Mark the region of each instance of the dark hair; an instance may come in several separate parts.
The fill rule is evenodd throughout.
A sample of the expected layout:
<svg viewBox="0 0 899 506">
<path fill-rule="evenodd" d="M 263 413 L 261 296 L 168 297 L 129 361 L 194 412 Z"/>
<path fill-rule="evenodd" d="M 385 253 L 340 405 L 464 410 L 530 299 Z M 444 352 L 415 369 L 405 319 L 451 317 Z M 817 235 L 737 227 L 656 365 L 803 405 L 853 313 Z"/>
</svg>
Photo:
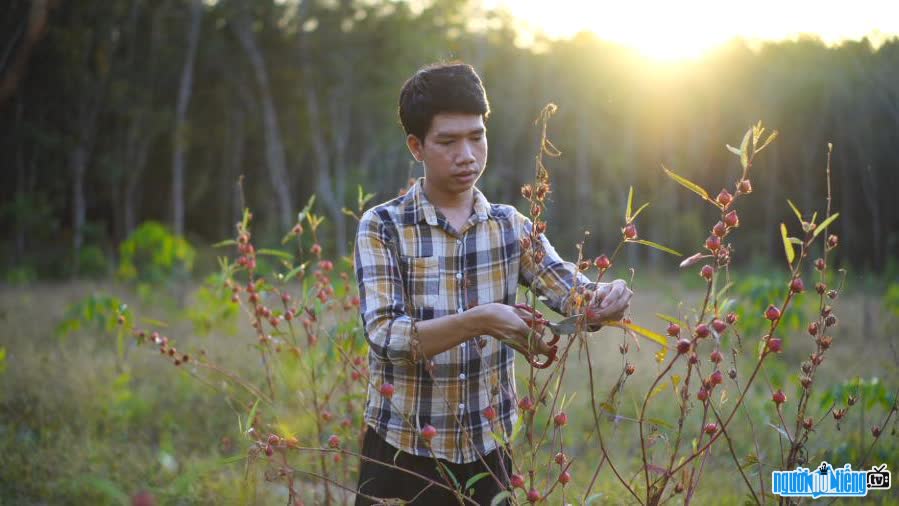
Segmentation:
<svg viewBox="0 0 899 506">
<path fill-rule="evenodd" d="M 479 114 L 486 120 L 490 111 L 486 93 L 480 78 L 471 65 L 457 62 L 431 64 L 421 68 L 404 83 L 399 98 L 399 117 L 406 134 L 414 135 L 423 142 L 435 115 L 445 112 Z"/>
</svg>

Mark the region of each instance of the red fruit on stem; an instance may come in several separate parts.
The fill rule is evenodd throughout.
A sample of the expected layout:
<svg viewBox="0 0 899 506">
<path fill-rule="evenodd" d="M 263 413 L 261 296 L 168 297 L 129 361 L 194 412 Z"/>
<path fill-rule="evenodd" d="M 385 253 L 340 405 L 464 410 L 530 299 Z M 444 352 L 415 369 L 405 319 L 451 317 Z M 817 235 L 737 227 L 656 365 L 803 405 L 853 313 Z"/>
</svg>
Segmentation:
<svg viewBox="0 0 899 506">
<path fill-rule="evenodd" d="M 339 436 L 335 435 L 331 435 L 328 440 L 328 446 L 331 448 L 337 448 L 339 447 L 341 442 Z"/>
<path fill-rule="evenodd" d="M 727 314 L 725 319 L 727 324 L 732 325 L 736 322 L 738 318 L 736 314 L 732 312 Z"/>
<path fill-rule="evenodd" d="M 785 402 L 786 400 L 786 395 L 781 391 L 783 390 L 778 389 L 778 390 L 774 392 L 772 396 L 772 400 L 775 404 L 779 405 Z"/>
<path fill-rule="evenodd" d="M 710 355 L 710 361 L 714 363 L 719 363 L 723 360 L 723 356 L 719 350 L 714 350 Z"/>
<path fill-rule="evenodd" d="M 879 426 L 875 425 L 871 427 L 871 431 L 874 438 L 878 437 L 881 433 L 881 429 Z"/>
<path fill-rule="evenodd" d="M 752 192 L 752 188 L 750 180 L 746 179 L 742 179 L 738 184 L 738 191 L 744 194 L 747 194 Z"/>
<path fill-rule="evenodd" d="M 513 488 L 524 488 L 525 482 L 523 476 L 519 474 L 512 474 L 510 478 L 510 483 Z"/>
<path fill-rule="evenodd" d="M 700 338 L 704 338 L 708 336 L 710 333 L 708 326 L 705 324 L 700 324 L 696 326 L 695 331 L 696 336 Z"/>
<path fill-rule="evenodd" d="M 830 235 L 829 235 L 827 239 L 827 243 L 828 247 L 833 248 L 837 246 L 838 244 L 838 238 L 836 235 L 832 234 Z"/>
<path fill-rule="evenodd" d="M 726 208 L 730 204 L 732 200 L 732 196 L 726 189 L 722 189 L 716 198 L 716 201 L 721 205 Z"/>
<path fill-rule="evenodd" d="M 707 423 L 704 427 L 704 432 L 707 434 L 712 435 L 716 433 L 718 428 L 716 423 Z"/>
<path fill-rule="evenodd" d="M 675 337 L 679 335 L 680 331 L 680 327 L 678 324 L 674 323 L 670 323 L 667 328 L 667 332 L 669 336 Z"/>
<path fill-rule="evenodd" d="M 824 270 L 826 266 L 826 264 L 823 258 L 817 258 L 815 262 L 815 268 L 820 271 Z"/>
<path fill-rule="evenodd" d="M 436 428 L 429 424 L 426 424 L 421 431 L 421 437 L 427 441 L 431 441 L 437 434 Z"/>
<path fill-rule="evenodd" d="M 808 333 L 812 336 L 816 336 L 819 330 L 819 323 L 817 322 L 810 322 L 808 325 Z"/>
<path fill-rule="evenodd" d="M 715 225 L 712 230 L 713 235 L 719 237 L 719 238 L 724 236 L 726 232 L 726 228 L 727 228 L 723 222 L 719 221 Z"/>
<path fill-rule="evenodd" d="M 724 223 L 729 227 L 734 228 L 739 226 L 739 219 L 738 215 L 735 211 L 731 211 L 724 215 Z"/>
<path fill-rule="evenodd" d="M 597 268 L 602 270 L 610 268 L 611 263 L 610 259 L 604 254 L 599 256 L 594 260 L 594 264 Z"/>
<path fill-rule="evenodd" d="M 529 502 L 534 503 L 540 500 L 541 499 L 541 495 L 539 491 L 533 488 L 529 490 L 527 494 L 527 498 Z"/>
<path fill-rule="evenodd" d="M 706 248 L 713 252 L 719 250 L 721 243 L 721 237 L 714 235 L 710 235 L 707 239 L 705 244 Z"/>
<path fill-rule="evenodd" d="M 567 461 L 567 456 L 562 452 L 558 452 L 554 457 L 554 461 L 559 465 L 564 465 Z"/>
<path fill-rule="evenodd" d="M 796 277 L 792 280 L 790 284 L 790 289 L 792 293 L 800 293 L 804 292 L 804 284 L 801 278 Z"/>
<path fill-rule="evenodd" d="M 625 368 L 625 372 L 628 376 L 633 374 L 635 371 L 635 365 L 633 364 L 628 363 Z"/>
<path fill-rule="evenodd" d="M 529 397 L 523 397 L 518 404 L 519 409 L 525 412 L 532 410 L 534 408 L 534 404 L 533 400 Z"/>
<path fill-rule="evenodd" d="M 774 321 L 780 318 L 782 312 L 777 307 L 773 305 L 769 305 L 765 312 L 765 317 L 769 320 Z"/>
<path fill-rule="evenodd" d="M 697 393 L 697 399 L 702 402 L 704 402 L 709 398 L 709 394 L 708 390 L 704 388 L 700 388 Z"/>
<path fill-rule="evenodd" d="M 567 425 L 568 419 L 568 415 L 564 412 L 559 412 L 556 416 L 555 414 L 554 420 L 555 426 L 560 427 Z"/>
<path fill-rule="evenodd" d="M 723 381 L 723 373 L 719 370 L 714 370 L 710 376 L 710 381 L 713 386 L 721 384 Z"/>
<path fill-rule="evenodd" d="M 627 239 L 635 239 L 637 236 L 637 230 L 635 225 L 633 223 L 626 225 L 622 231 L 624 235 Z"/>
<path fill-rule="evenodd" d="M 690 351 L 691 344 L 691 340 L 684 338 L 680 338 L 677 343 L 677 350 L 679 354 L 684 354 Z"/>
<path fill-rule="evenodd" d="M 807 430 L 811 430 L 813 426 L 814 422 L 812 418 L 808 417 L 803 420 L 803 427 Z"/>
<path fill-rule="evenodd" d="M 488 406 L 488 407 L 484 409 L 483 414 L 485 418 L 489 421 L 493 421 L 496 418 L 497 414 L 495 408 L 492 406 Z"/>
<path fill-rule="evenodd" d="M 270 457 L 272 456 L 274 452 L 273 448 L 269 445 L 266 445 L 264 451 L 267 456 Z"/>
<path fill-rule="evenodd" d="M 571 478 L 571 474 L 566 470 L 561 473 L 558 479 L 559 483 L 563 484 L 564 485 L 570 482 Z"/>
<path fill-rule="evenodd" d="M 782 343 L 781 339 L 777 338 L 768 338 L 766 345 L 767 350 L 773 353 L 779 353 L 782 349 Z"/>
<path fill-rule="evenodd" d="M 705 265 L 701 268 L 700 275 L 707 280 L 711 280 L 712 276 L 713 276 L 714 270 L 711 265 Z"/>
<path fill-rule="evenodd" d="M 725 331 L 727 327 L 727 324 L 723 321 L 717 318 L 715 318 L 712 322 L 712 326 L 715 331 L 720 334 L 721 333 Z"/>
<path fill-rule="evenodd" d="M 391 399 L 394 393 L 394 386 L 389 383 L 385 383 L 381 385 L 379 390 L 380 394 L 387 399 Z"/>
<path fill-rule="evenodd" d="M 268 443 L 271 445 L 276 445 L 280 443 L 280 439 L 277 435 L 273 434 L 270 434 L 268 438 Z"/>
</svg>

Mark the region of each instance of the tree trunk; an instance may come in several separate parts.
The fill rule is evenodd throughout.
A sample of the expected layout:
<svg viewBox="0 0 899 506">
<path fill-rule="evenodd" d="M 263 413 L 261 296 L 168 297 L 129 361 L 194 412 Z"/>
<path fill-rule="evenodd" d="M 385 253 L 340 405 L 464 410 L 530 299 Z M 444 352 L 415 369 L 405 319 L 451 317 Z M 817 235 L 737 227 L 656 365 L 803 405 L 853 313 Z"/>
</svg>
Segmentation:
<svg viewBox="0 0 899 506">
<path fill-rule="evenodd" d="M 278 205 L 278 212 L 283 232 L 289 229 L 294 225 L 293 208 L 290 192 L 290 183 L 287 170 L 286 157 L 281 135 L 276 111 L 263 56 L 261 51 L 257 44 L 248 20 L 245 13 L 241 13 L 233 25 L 234 31 L 254 70 L 262 102 L 263 121 L 266 145 L 266 157 L 270 178 Z"/>
<path fill-rule="evenodd" d="M 185 209 L 184 189 L 185 153 L 188 146 L 186 116 L 191 96 L 194 65 L 199 38 L 203 11 L 203 0 L 191 0 L 191 20 L 188 37 L 187 57 L 182 72 L 175 114 L 175 121 L 173 135 L 173 158 L 172 181 L 173 219 L 174 234 L 179 235 L 184 235 Z"/>
</svg>

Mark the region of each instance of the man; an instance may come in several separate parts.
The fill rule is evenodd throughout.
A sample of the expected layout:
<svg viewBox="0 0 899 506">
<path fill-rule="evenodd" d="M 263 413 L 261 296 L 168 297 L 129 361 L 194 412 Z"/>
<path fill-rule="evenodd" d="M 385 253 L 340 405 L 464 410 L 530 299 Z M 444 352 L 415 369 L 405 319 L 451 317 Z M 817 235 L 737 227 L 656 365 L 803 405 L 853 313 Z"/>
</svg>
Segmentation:
<svg viewBox="0 0 899 506">
<path fill-rule="evenodd" d="M 543 234 L 541 238 L 546 256 L 538 263 L 522 249 L 520 239 L 531 232 L 532 222 L 510 205 L 491 204 L 475 186 L 486 165 L 488 101 L 480 79 L 472 67 L 464 64 L 435 64 L 420 69 L 403 86 L 399 101 L 399 114 L 409 151 L 424 167 L 424 176 L 406 194 L 368 210 L 360 220 L 355 247 L 355 266 L 366 338 L 369 344 L 370 383 L 365 416 L 367 424 L 356 504 L 372 504 L 368 497 L 397 498 L 435 505 L 456 502 L 451 492 L 414 476 L 367 459 L 386 462 L 445 485 L 449 471 L 460 484 L 489 467 L 494 476 L 477 481 L 473 501 L 484 505 L 507 486 L 512 464 L 491 435 L 492 430 L 510 433 L 518 416 L 514 371 L 514 350 L 506 342 L 527 350 L 530 313 L 514 307 L 518 284 L 529 285 L 546 298 L 548 307 L 568 316 L 568 298 L 576 283 L 594 291 L 597 309 L 590 312 L 592 326 L 603 320 L 621 318 L 633 294 L 622 280 L 596 287 L 569 262 L 562 261 Z"/>
</svg>

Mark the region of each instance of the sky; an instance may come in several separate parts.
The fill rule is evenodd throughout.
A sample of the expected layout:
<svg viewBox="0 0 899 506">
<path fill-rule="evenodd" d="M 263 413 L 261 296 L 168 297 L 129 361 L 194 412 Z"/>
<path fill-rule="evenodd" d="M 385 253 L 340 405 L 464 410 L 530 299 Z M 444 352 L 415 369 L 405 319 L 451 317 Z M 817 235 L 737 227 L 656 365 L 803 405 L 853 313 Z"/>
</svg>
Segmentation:
<svg viewBox="0 0 899 506">
<path fill-rule="evenodd" d="M 817 36 L 827 43 L 836 43 L 848 39 L 857 40 L 867 35 L 876 46 L 885 38 L 899 35 L 899 0 L 743 0 L 594 0 L 484 0 L 484 8 L 504 8 L 518 18 L 527 33 L 543 32 L 551 37 L 567 37 L 584 30 L 595 32 L 600 38 L 631 47 L 650 57 L 667 60 L 699 57 L 710 49 L 737 37 L 752 41 L 780 40 L 794 38 L 801 34 Z"/>
</svg>

